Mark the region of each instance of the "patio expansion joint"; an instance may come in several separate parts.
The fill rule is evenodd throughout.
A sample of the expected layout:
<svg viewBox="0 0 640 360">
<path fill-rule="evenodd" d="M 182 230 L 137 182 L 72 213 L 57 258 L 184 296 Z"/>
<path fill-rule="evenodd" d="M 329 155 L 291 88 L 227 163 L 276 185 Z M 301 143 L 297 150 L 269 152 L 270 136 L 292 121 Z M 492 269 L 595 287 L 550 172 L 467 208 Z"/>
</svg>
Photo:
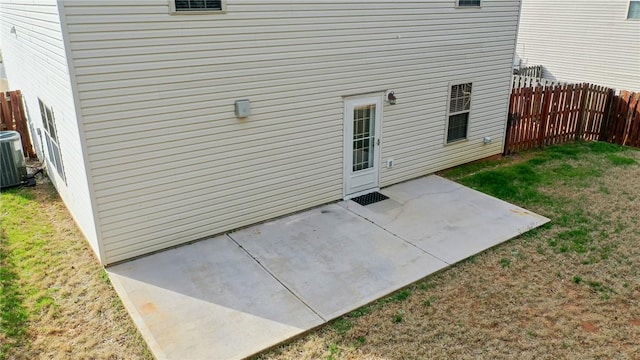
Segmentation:
<svg viewBox="0 0 640 360">
<path fill-rule="evenodd" d="M 245 248 L 232 237 L 231 234 L 227 233 L 226 236 L 233 242 L 254 261 L 270 276 L 282 286 L 294 297 L 310 310 L 314 314 L 325 323 L 328 321 L 307 303 L 291 289 L 270 271 L 266 266 L 261 263 L 259 259 L 254 256 Z"/>
<path fill-rule="evenodd" d="M 391 235 L 415 248 L 424 253 L 429 255 L 446 264 L 449 266 L 453 264 L 425 250 L 408 240 L 399 235 L 392 232 L 383 226 L 353 211 L 347 207 L 346 210 L 368 222 L 381 229 Z"/>
</svg>

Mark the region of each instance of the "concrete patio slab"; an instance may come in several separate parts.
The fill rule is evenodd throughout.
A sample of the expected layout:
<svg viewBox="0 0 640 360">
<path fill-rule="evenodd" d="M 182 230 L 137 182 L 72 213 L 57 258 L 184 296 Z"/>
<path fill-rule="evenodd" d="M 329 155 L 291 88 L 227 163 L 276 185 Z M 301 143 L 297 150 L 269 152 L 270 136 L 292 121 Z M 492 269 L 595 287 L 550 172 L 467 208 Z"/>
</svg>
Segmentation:
<svg viewBox="0 0 640 360">
<path fill-rule="evenodd" d="M 386 230 L 450 264 L 455 263 L 546 223 L 549 219 L 503 201 L 466 187 L 438 176 L 432 175 L 392 186 L 380 191 L 391 199 L 363 207 L 353 201 L 341 202 L 341 206 L 373 222 Z"/>
<path fill-rule="evenodd" d="M 230 237 L 237 242 L 298 297 L 317 312 L 325 320 L 330 320 L 368 303 L 447 266 L 444 262 L 415 247 L 343 208 L 335 204 L 331 204 L 232 233 Z"/>
<path fill-rule="evenodd" d="M 155 356 L 159 359 L 229 359 L 246 357 L 323 323 L 322 319 L 296 298 L 225 235 L 214 238 L 152 255 L 108 268 L 110 279 Z"/>
<path fill-rule="evenodd" d="M 113 285 L 157 359 L 237 359 L 252 355 L 388 294 L 456 262 L 509 239 L 548 221 L 541 216 L 436 176 L 428 176 L 381 190 L 389 199 L 363 207 L 352 201 L 344 201 L 317 208 L 114 266 L 107 269 Z"/>
</svg>

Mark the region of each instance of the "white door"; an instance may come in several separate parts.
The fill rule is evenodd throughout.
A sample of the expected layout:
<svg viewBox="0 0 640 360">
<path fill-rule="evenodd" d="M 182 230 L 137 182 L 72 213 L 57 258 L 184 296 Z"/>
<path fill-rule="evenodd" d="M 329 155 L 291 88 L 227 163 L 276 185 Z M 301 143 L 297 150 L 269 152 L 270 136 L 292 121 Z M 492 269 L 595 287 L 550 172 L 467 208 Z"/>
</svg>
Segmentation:
<svg viewBox="0 0 640 360">
<path fill-rule="evenodd" d="M 379 189 L 380 133 L 382 115 L 382 97 L 371 97 L 369 98 L 345 100 L 345 115 L 344 154 L 345 158 L 344 181 L 344 197 L 348 198 Z"/>
</svg>

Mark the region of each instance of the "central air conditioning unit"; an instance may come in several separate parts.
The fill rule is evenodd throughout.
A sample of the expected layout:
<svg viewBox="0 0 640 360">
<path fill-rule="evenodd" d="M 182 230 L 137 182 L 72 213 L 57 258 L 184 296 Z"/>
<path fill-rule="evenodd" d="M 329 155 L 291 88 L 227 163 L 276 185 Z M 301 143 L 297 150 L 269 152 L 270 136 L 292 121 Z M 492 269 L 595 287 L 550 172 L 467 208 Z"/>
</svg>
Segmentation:
<svg viewBox="0 0 640 360">
<path fill-rule="evenodd" d="M 27 182 L 27 174 L 25 158 L 22 149 L 22 144 L 20 134 L 15 131 L 0 131 L 0 188 L 4 188 L 21 185 Z"/>
</svg>

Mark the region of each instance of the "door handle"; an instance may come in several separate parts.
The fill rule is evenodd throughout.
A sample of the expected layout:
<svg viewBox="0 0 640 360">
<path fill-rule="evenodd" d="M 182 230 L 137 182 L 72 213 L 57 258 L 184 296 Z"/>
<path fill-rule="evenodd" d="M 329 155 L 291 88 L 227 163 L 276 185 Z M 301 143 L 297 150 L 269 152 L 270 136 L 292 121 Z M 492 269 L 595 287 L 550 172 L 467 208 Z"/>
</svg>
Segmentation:
<svg viewBox="0 0 640 360">
<path fill-rule="evenodd" d="M 380 146 L 380 138 L 378 138 L 377 141 L 377 145 Z"/>
</svg>

